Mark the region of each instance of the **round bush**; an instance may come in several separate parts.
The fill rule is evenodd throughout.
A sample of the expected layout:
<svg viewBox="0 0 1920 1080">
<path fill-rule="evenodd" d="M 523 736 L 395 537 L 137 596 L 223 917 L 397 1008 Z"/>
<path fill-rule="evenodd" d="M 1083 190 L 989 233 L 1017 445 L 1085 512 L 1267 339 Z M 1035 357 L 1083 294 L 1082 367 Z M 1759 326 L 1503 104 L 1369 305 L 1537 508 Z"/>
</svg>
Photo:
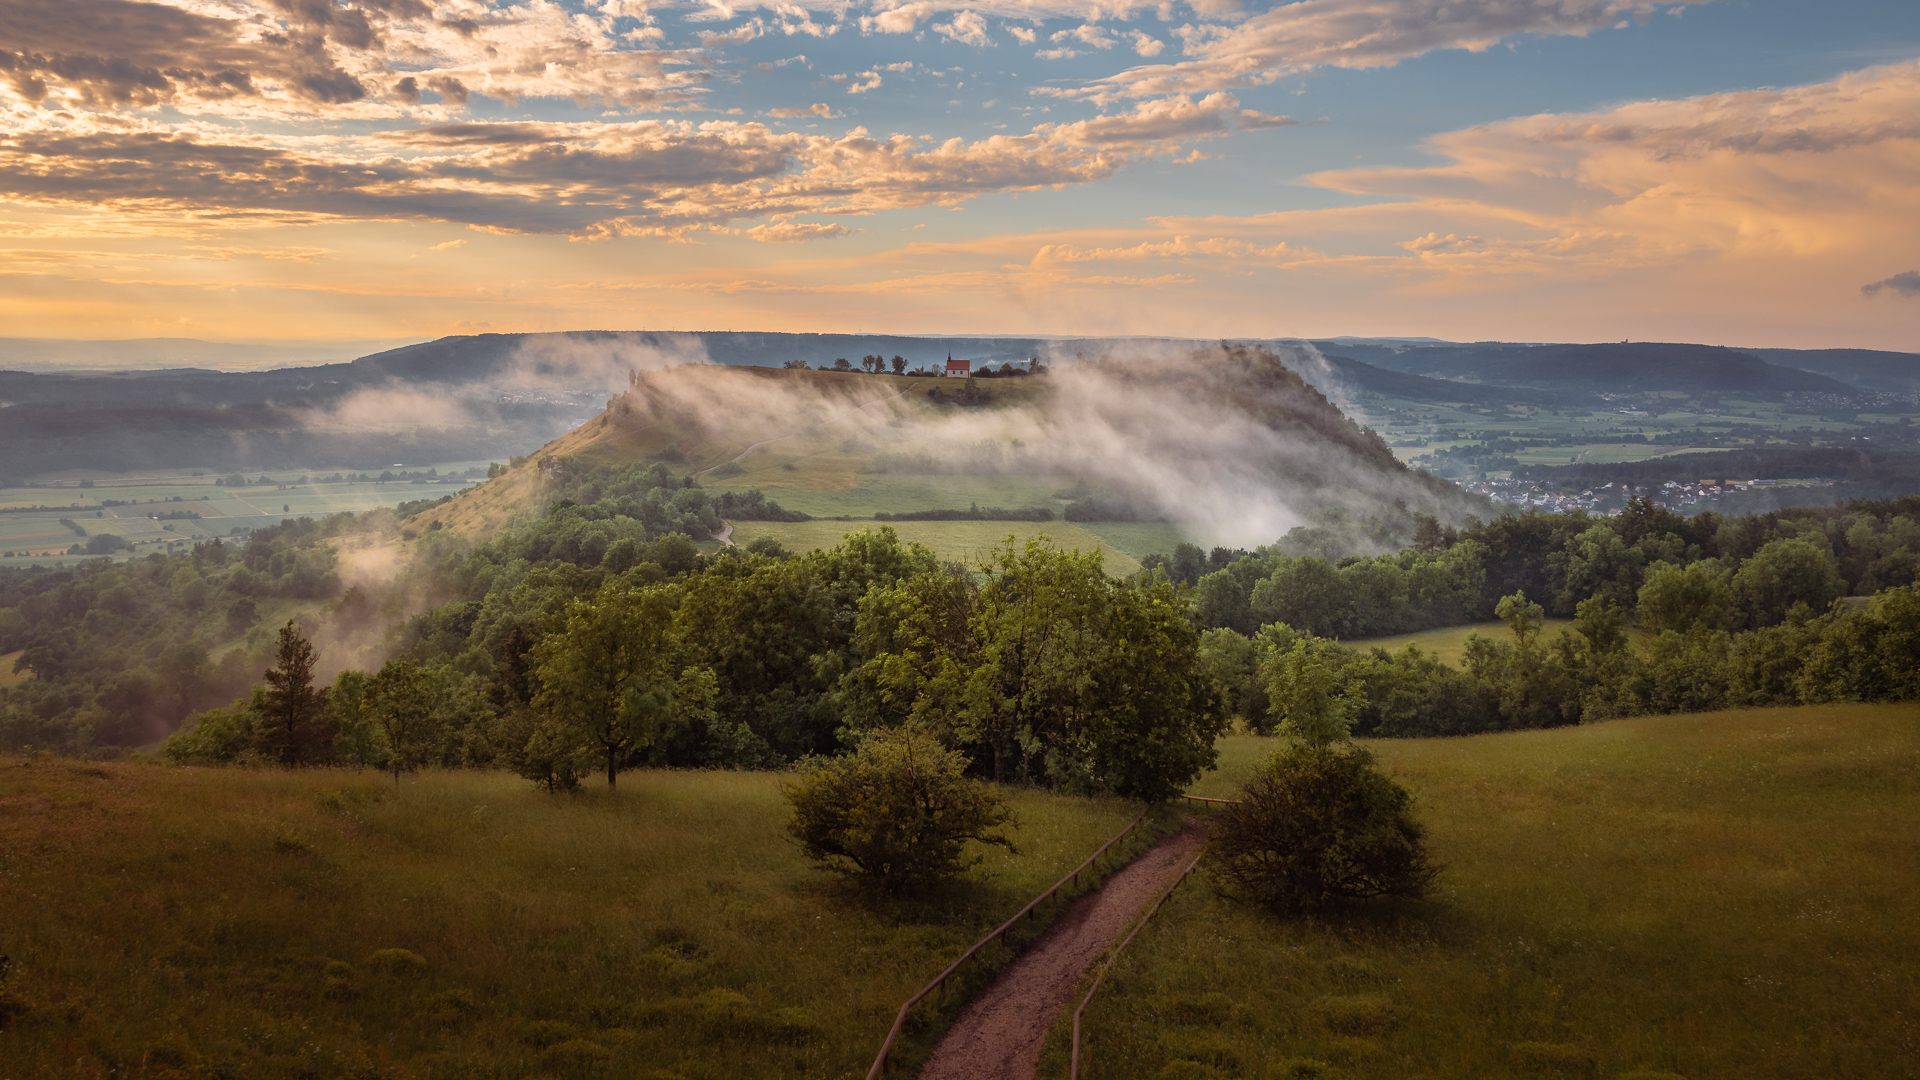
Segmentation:
<svg viewBox="0 0 1920 1080">
<path fill-rule="evenodd" d="M 891 892 L 953 875 L 971 865 L 962 855 L 969 841 L 1015 848 L 1011 840 L 995 830 L 1013 819 L 999 795 L 988 786 L 963 775 L 970 760 L 927 736 L 903 731 L 883 731 L 867 739 L 854 754 L 809 764 L 785 791 L 794 811 L 788 830 L 810 857 L 835 870 L 872 880 Z"/>
<path fill-rule="evenodd" d="M 1212 829 L 1208 856 L 1213 872 L 1234 890 L 1278 910 L 1296 912 L 1322 908 L 1341 900 L 1387 895 L 1421 898 L 1438 872 L 1425 845 L 1423 828 L 1411 817 L 1412 796 L 1378 768 L 1371 753 L 1350 744 L 1313 745 L 1301 743 L 1278 750 L 1242 787 L 1240 804 L 1230 807 Z"/>
</svg>

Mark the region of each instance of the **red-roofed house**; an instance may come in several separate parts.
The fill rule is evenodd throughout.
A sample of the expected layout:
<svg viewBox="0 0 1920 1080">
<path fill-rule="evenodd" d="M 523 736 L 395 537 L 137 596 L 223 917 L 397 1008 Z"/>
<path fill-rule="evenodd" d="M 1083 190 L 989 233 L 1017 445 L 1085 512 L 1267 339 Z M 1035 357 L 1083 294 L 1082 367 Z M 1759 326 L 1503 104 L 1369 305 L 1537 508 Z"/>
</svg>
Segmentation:
<svg viewBox="0 0 1920 1080">
<path fill-rule="evenodd" d="M 970 360 L 954 360 L 950 353 L 945 365 L 944 376 L 965 378 L 970 376 Z"/>
</svg>

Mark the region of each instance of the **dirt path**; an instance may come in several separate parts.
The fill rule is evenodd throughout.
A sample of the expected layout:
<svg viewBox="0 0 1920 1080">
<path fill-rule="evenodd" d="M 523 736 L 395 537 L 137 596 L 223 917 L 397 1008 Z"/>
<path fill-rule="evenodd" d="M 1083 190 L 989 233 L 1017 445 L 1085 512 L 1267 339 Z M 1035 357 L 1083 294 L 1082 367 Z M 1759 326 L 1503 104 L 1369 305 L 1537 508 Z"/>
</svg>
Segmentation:
<svg viewBox="0 0 1920 1080">
<path fill-rule="evenodd" d="M 730 522 L 722 519 L 723 529 L 712 535 L 711 539 L 721 542 L 724 546 L 735 546 L 731 538 L 734 525 Z"/>
<path fill-rule="evenodd" d="M 1187 830 L 1167 838 L 1115 874 L 1099 890 L 1077 900 L 1028 951 L 967 1006 L 938 1045 L 920 1073 L 921 1080 L 1033 1080 L 1044 1040 L 1066 1005 L 1083 971 L 1120 937 L 1144 909 L 1167 888 L 1204 841 L 1204 830 L 1190 820 Z"/>
</svg>

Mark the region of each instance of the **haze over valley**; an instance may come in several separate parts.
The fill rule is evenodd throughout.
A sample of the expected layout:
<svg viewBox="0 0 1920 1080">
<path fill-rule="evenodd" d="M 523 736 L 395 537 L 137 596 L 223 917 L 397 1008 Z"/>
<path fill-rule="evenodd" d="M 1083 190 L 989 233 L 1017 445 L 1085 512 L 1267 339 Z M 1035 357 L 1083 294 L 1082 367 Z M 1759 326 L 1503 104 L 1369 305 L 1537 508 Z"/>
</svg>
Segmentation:
<svg viewBox="0 0 1920 1080">
<path fill-rule="evenodd" d="M 1788 1080 L 1915 1076 L 1920 1023 L 1920 35 L 1912 0 L 701 0 L 0 0 L 0 1079 L 213 1080 Z"/>
</svg>

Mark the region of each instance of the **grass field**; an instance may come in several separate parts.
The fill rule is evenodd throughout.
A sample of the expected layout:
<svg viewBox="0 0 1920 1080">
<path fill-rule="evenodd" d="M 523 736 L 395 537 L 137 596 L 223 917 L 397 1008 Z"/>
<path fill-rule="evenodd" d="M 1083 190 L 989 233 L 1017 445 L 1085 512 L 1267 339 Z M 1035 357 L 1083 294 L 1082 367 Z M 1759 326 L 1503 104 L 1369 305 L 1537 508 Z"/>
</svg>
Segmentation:
<svg viewBox="0 0 1920 1080">
<path fill-rule="evenodd" d="M 174 470 L 133 474 L 78 473 L 51 478 L 58 486 L 0 488 L 0 541 L 0 557 L 32 560 L 18 565 L 72 561 L 81 556 L 65 556 L 66 548 L 83 538 L 61 523 L 62 517 L 77 522 L 89 535 L 110 534 L 124 537 L 140 554 L 232 534 L 235 528 L 251 529 L 276 524 L 288 517 L 307 517 L 391 507 L 406 501 L 437 498 L 473 485 L 475 480 L 439 480 L 428 482 L 296 483 L 305 472 L 276 470 L 265 473 L 276 483 L 232 489 L 214 486 L 215 474 Z M 463 471 L 481 463 L 463 462 L 430 466 L 446 472 Z M 175 512 L 196 512 L 198 519 L 159 520 L 156 515 Z M 75 487 L 79 479 L 92 480 L 92 488 Z M 249 480 L 263 474 L 248 470 Z M 126 505 L 105 505 L 109 500 Z"/>
<path fill-rule="evenodd" d="M 1820 707 L 1633 719 L 1573 729 L 1372 744 L 1386 766 L 1416 793 L 1435 853 L 1447 866 L 1430 903 L 1381 902 L 1326 920 L 1285 921 L 1218 895 L 1204 875 L 1188 885 L 1134 944 L 1088 1015 L 1091 1078 L 1316 1077 L 1384 1078 L 1683 1077 L 1687 1080 L 1810 1080 L 1920 1076 L 1920 706 Z M 1225 796 L 1268 744 L 1238 736 L 1223 743 L 1223 771 L 1195 790 Z M 1055 1031 L 1052 1072 L 1064 1075 L 1063 1032 Z"/>
<path fill-rule="evenodd" d="M 25 650 L 17 650 L 11 653 L 0 655 L 0 690 L 8 689 L 32 678 L 32 673 L 28 671 L 14 672 L 14 663 L 20 658 Z"/>
<path fill-rule="evenodd" d="M 918 542 L 930 547 L 938 557 L 975 567 L 1011 534 L 1020 543 L 1043 534 L 1065 548 L 1103 551 L 1107 573 L 1121 577 L 1141 568 L 1137 557 L 1093 531 L 1109 526 L 1086 526 L 1065 522 L 1036 523 L 1014 522 L 919 522 L 815 521 L 794 523 L 736 522 L 732 538 L 736 544 L 746 544 L 761 536 L 771 536 L 792 552 L 837 545 L 844 534 L 888 525 L 905 541 Z M 1154 551 L 1171 550 L 1170 543 Z"/>
<path fill-rule="evenodd" d="M 604 1076 L 683 1079 L 862 1075 L 900 1002 L 974 939 L 1082 858 L 1136 813 L 1130 804 L 1015 792 L 1020 856 L 992 850 L 966 886 L 940 901 L 886 901 L 852 890 L 809 866 L 783 834 L 786 813 L 776 774 L 627 773 L 617 789 L 553 798 L 506 774 L 435 773 L 393 782 L 370 774 L 193 769 L 0 758 L 0 953 L 14 957 L 14 990 L 36 1000 L 36 1008 L 0 1031 L 0 1080 L 45 1076 L 452 1077 Z"/>
<path fill-rule="evenodd" d="M 1512 641 L 1511 631 L 1505 623 L 1497 620 L 1384 637 L 1346 640 L 1341 643 L 1355 649 L 1383 648 L 1397 653 L 1411 643 L 1449 664 L 1457 665 L 1463 657 L 1467 640 L 1473 633 L 1503 641 Z M 1543 635 L 1548 638 L 1573 625 L 1573 619 L 1547 618 L 1543 620 Z"/>
<path fill-rule="evenodd" d="M 820 474 L 797 465 L 793 471 L 761 466 L 728 478 L 701 478 L 701 485 L 720 490 L 763 490 L 769 498 L 786 508 L 819 517 L 840 516 L 867 517 L 878 511 L 899 512 L 966 508 L 972 505 L 1021 509 L 1041 506 L 1058 514 L 1068 504 L 1054 495 L 1076 483 L 1073 478 L 1021 475 L 939 475 L 858 473 L 851 476 L 851 486 L 838 486 L 846 474 Z"/>
</svg>

